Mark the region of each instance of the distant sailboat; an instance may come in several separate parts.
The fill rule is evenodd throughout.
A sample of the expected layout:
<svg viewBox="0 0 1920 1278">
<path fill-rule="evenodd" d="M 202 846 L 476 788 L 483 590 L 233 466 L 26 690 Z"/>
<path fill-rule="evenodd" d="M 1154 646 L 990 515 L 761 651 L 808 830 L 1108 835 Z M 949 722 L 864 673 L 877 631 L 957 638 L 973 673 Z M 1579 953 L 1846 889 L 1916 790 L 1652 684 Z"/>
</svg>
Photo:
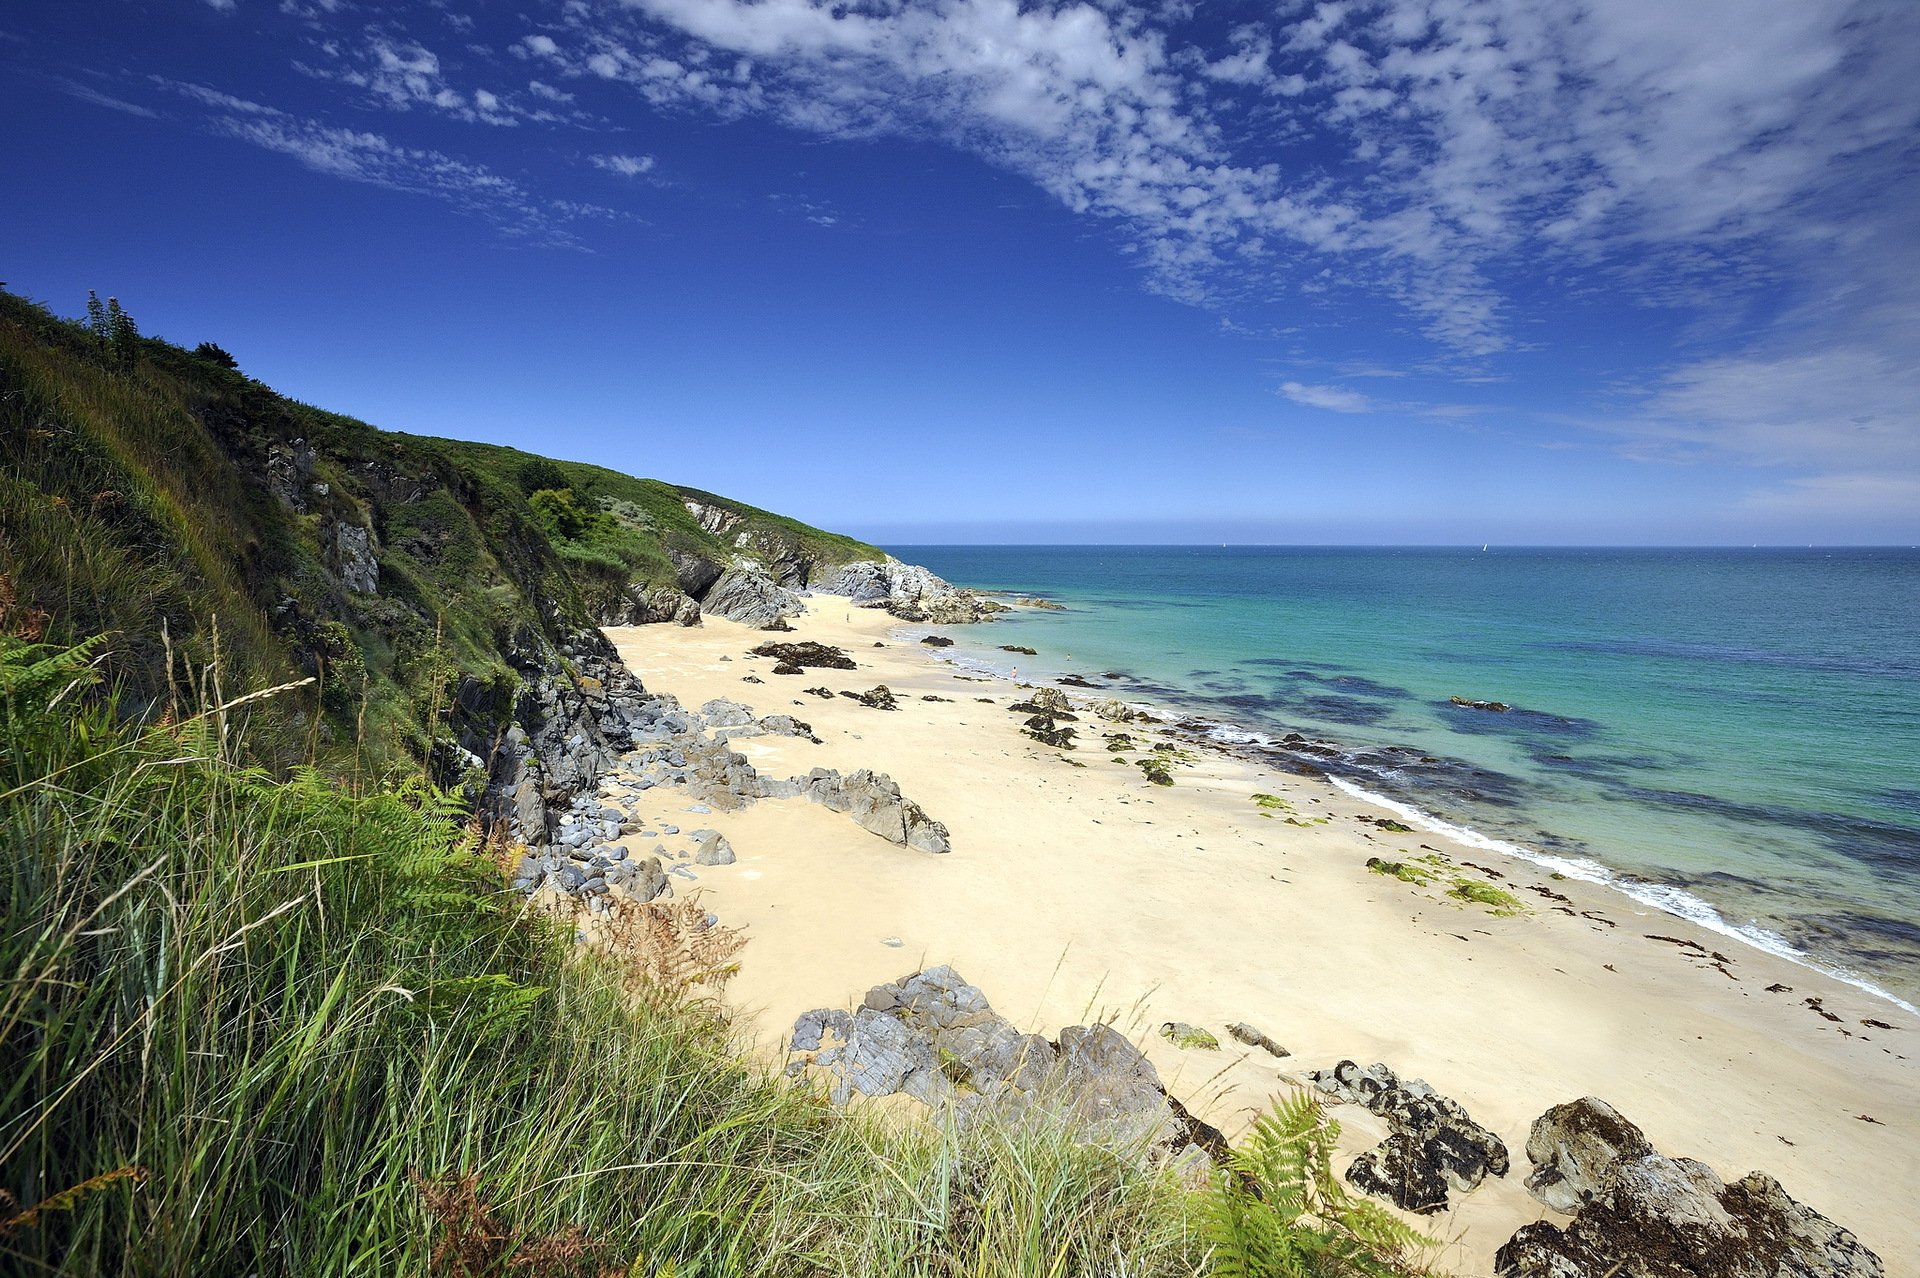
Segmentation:
<svg viewBox="0 0 1920 1278">
<path fill-rule="evenodd" d="M 1483 544 L 1482 553 L 1486 553 L 1488 550 L 1488 544 Z"/>
</svg>

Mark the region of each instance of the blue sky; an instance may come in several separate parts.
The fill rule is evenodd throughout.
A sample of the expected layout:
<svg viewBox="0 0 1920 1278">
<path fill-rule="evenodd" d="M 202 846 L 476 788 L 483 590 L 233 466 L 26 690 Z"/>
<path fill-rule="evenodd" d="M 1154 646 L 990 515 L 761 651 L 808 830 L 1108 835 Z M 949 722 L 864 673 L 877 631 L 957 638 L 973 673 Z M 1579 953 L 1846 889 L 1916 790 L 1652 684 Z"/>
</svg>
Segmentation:
<svg viewBox="0 0 1920 1278">
<path fill-rule="evenodd" d="M 0 10 L 0 280 L 71 315 L 91 288 L 117 295 L 148 333 L 225 345 L 251 374 L 299 398 L 397 429 L 498 441 L 711 489 L 875 540 L 1667 543 L 1917 542 L 1920 534 L 1920 8 L 1907 0 L 1271 0 L 1263 4 L 755 0 L 194 0 L 22 3 Z"/>
</svg>

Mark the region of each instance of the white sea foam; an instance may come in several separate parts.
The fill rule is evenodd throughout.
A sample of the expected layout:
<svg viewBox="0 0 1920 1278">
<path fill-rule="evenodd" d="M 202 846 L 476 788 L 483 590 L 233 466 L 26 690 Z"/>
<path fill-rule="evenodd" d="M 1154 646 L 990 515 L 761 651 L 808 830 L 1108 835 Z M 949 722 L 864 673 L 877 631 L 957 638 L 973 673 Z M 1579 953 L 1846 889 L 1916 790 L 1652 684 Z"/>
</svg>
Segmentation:
<svg viewBox="0 0 1920 1278">
<path fill-rule="evenodd" d="M 1461 844 L 1522 860 L 1575 879 L 1604 886 L 1650 907 L 1684 919 L 1756 949 L 1822 973 L 1885 1000 L 1913 1014 L 1920 1015 L 1919 1008 L 1850 970 L 1816 959 L 1774 932 L 1751 923 L 1743 926 L 1728 922 L 1712 904 L 1676 886 L 1623 878 L 1592 860 L 1554 855 L 1495 838 L 1443 820 L 1409 804 L 1369 791 L 1341 777 L 1327 778 L 1342 791 L 1365 802 L 1389 810 L 1408 823 Z"/>
</svg>

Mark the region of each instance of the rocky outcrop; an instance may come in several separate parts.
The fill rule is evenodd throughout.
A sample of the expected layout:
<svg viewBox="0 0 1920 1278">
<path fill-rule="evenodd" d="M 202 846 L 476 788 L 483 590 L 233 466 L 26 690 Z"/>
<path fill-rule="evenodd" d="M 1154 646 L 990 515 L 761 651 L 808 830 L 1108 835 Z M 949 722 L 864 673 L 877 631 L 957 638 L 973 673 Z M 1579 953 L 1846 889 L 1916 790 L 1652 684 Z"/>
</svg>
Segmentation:
<svg viewBox="0 0 1920 1278">
<path fill-rule="evenodd" d="M 1551 1108 L 1533 1122 L 1525 1148 L 1534 1169 L 1526 1176 L 1525 1187 L 1538 1200 L 1557 1211 L 1576 1213 L 1592 1196 L 1606 1170 L 1623 1158 L 1639 1158 L 1656 1151 L 1640 1130 L 1603 1100 L 1587 1097 Z"/>
<path fill-rule="evenodd" d="M 1291 1055 L 1290 1051 L 1250 1024 L 1240 1022 L 1227 1026 L 1227 1032 L 1233 1039 L 1247 1046 L 1259 1048 L 1275 1058 L 1284 1058 Z"/>
<path fill-rule="evenodd" d="M 346 589 L 357 594 L 372 595 L 378 591 L 379 566 L 373 552 L 371 530 L 363 526 L 346 522 L 335 522 L 329 528 L 328 563 Z"/>
<path fill-rule="evenodd" d="M 701 609 L 706 615 L 717 616 L 761 629 L 784 629 L 786 619 L 804 613 L 804 606 L 797 595 L 777 583 L 759 563 L 747 559 L 736 559 L 700 598 Z"/>
<path fill-rule="evenodd" d="M 1552 1208 L 1575 1213 L 1565 1227 L 1544 1220 L 1522 1227 L 1497 1253 L 1494 1267 L 1503 1278 L 1604 1278 L 1615 1273 L 1641 1278 L 1880 1278 L 1882 1262 L 1849 1231 L 1790 1197 L 1775 1179 L 1756 1170 L 1729 1186 L 1704 1162 L 1660 1155 L 1637 1127 L 1604 1101 L 1588 1097 L 1551 1108 L 1533 1123 L 1526 1150 L 1534 1166 L 1525 1183 L 1531 1193 Z"/>
<path fill-rule="evenodd" d="M 794 642 L 771 642 L 760 644 L 751 650 L 752 655 L 775 658 L 781 664 L 801 668 L 823 668 L 852 670 L 856 668 L 854 661 L 840 648 L 812 641 Z"/>
<path fill-rule="evenodd" d="M 861 607 L 882 608 L 905 621 L 933 624 L 963 624 L 985 620 L 1005 607 L 954 586 L 921 566 L 906 564 L 889 556 L 883 562 L 861 561 L 833 568 L 811 585 L 816 592 L 845 596 Z"/>
<path fill-rule="evenodd" d="M 1523 1227 L 1496 1253 L 1495 1270 L 1503 1278 L 1603 1278 L 1615 1274 L 1646 1278 L 1879 1278 L 1883 1271 L 1879 1258 L 1846 1229 L 1791 1198 L 1774 1178 L 1756 1171 L 1729 1186 L 1707 1165 L 1690 1159 L 1671 1159 L 1656 1153 L 1616 1160 L 1605 1169 L 1581 1210 L 1564 1229 L 1544 1220 Z"/>
<path fill-rule="evenodd" d="M 559 811 L 576 796 L 588 794 L 619 754 L 660 733 L 662 721 L 678 704 L 648 693 L 597 631 L 582 632 L 555 648 L 530 627 L 524 627 L 504 647 L 520 681 L 504 716 L 489 685 L 467 677 L 455 692 L 454 718 L 459 746 L 488 772 L 483 807 L 493 820 L 504 821 L 511 837 L 536 847 L 548 844 Z"/>
<path fill-rule="evenodd" d="M 1499 1137 L 1473 1120 L 1462 1105 L 1418 1079 L 1401 1080 L 1388 1066 L 1379 1063 L 1363 1068 L 1347 1059 L 1328 1070 L 1310 1072 L 1305 1076 L 1324 1091 L 1388 1120 L 1391 1133 L 1379 1146 L 1358 1156 L 1346 1171 L 1346 1179 L 1357 1188 L 1421 1215 L 1446 1208 L 1449 1187 L 1463 1193 L 1472 1191 L 1487 1175 L 1505 1176 L 1509 1168 L 1509 1153 Z"/>
<path fill-rule="evenodd" d="M 950 850 L 949 833 L 945 825 L 929 817 L 917 804 L 903 797 L 899 787 L 889 776 L 862 769 L 844 777 L 836 770 L 816 768 L 799 783 L 806 797 L 834 811 L 849 813 L 860 826 L 894 843 L 928 853 L 945 853 Z"/>
<path fill-rule="evenodd" d="M 698 626 L 701 621 L 701 611 L 698 602 L 677 587 L 636 585 L 613 606 L 605 610 L 598 619 L 602 625 L 638 625 L 671 623 L 686 627 Z"/>
<path fill-rule="evenodd" d="M 890 711 L 898 709 L 898 703 L 890 688 L 883 684 L 865 692 L 843 690 L 838 694 L 870 708 Z"/>
<path fill-rule="evenodd" d="M 929 1105 L 949 1107 L 958 1122 L 1012 1121 L 1039 1109 L 1065 1118 L 1079 1139 L 1125 1152 L 1197 1163 L 1226 1155 L 1222 1134 L 1191 1116 L 1163 1087 L 1152 1064 L 1130 1041 L 1107 1025 L 1066 1027 L 1055 1040 L 1024 1032 L 992 1009 L 982 992 L 943 965 L 871 989 L 856 1012 L 820 1008 L 797 1019 L 791 1043 L 794 1073 L 817 1067 L 830 1075 L 834 1103 L 845 1104 L 855 1093 L 871 1096 L 906 1094 Z"/>
</svg>

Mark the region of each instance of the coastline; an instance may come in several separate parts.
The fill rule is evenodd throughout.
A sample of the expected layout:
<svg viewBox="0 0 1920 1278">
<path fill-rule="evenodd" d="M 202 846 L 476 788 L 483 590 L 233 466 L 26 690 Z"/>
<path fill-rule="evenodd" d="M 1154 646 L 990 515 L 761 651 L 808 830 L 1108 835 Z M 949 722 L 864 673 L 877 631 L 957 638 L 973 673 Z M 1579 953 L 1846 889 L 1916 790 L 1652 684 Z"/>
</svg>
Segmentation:
<svg viewBox="0 0 1920 1278">
<path fill-rule="evenodd" d="M 1362 746 L 1326 737 L 1313 737 L 1307 751 L 1288 747 L 1268 729 L 1221 719 L 1208 699 L 1156 683 L 1149 688 L 1169 698 L 1169 705 L 1138 696 L 1137 676 L 1129 674 L 1104 689 L 1081 689 L 1120 698 L 1165 720 L 1165 727 L 1176 727 L 1191 746 L 1217 749 L 1258 766 L 1265 760 L 1289 766 L 1326 766 L 1329 784 L 1432 835 L 1600 887 L 1754 949 L 1853 986 L 1914 1017 L 1920 1017 L 1920 1007 L 1839 959 L 1822 956 L 1761 925 L 1734 923 L 1721 905 L 1692 890 L 1626 871 L 1580 852 L 1552 852 L 1483 832 L 1466 822 L 1430 812 L 1417 801 L 1417 794 L 1390 794 L 1372 790 L 1366 774 L 1342 775 L 1342 764 L 1364 754 L 1379 756 L 1380 746 Z M 1008 680 L 1008 662 L 939 650 L 934 659 Z M 1048 665 L 1037 673 L 1048 683 L 1072 672 Z M 1314 756 L 1328 749 L 1338 750 L 1338 764 Z"/>
<path fill-rule="evenodd" d="M 1715 956 L 1720 934 L 1602 887 L 1506 860 L 1439 832 L 1382 829 L 1383 808 L 1328 785 L 1222 752 L 1197 752 L 1164 788 L 1109 760 L 1088 720 L 1079 750 L 1065 756 L 1020 734 L 1012 684 L 937 661 L 895 618 L 815 595 L 789 637 L 843 646 L 861 668 L 773 676 L 770 661 L 745 656 L 765 633 L 714 619 L 696 631 L 661 625 L 607 631 L 645 685 L 694 707 L 717 696 L 807 720 L 821 740 L 758 736 L 732 744 L 768 776 L 804 775 L 813 766 L 884 771 L 952 832 L 953 853 L 935 857 L 897 847 L 806 801 L 776 800 L 697 819 L 731 840 L 738 863 L 697 870 L 709 907 L 750 938 L 729 996 L 739 1021 L 775 1056 L 795 1015 L 814 1007 L 856 1004 L 867 989 L 931 964 L 951 964 L 1017 1023 L 1042 1032 L 1103 1014 L 1143 1045 L 1172 1092 L 1233 1137 L 1302 1071 L 1352 1058 L 1427 1079 L 1508 1141 L 1516 1167 L 1420 1224 L 1451 1239 L 1441 1267 L 1486 1273 L 1494 1250 L 1523 1222 L 1554 1217 L 1521 1188 L 1527 1125 L 1548 1106 L 1589 1094 L 1611 1101 L 1667 1153 L 1701 1158 L 1730 1179 L 1757 1168 L 1776 1174 L 1796 1198 L 1853 1230 L 1898 1274 L 1920 1274 L 1919 1070 L 1905 1052 L 1920 1023 L 1841 980 L 1760 950 Z M 1429 857 L 1519 897 L 1530 909 L 1510 917 L 1367 868 L 1366 860 Z M 1251 1022 L 1294 1052 L 1279 1062 L 1227 1041 L 1221 1051 L 1181 1050 L 1152 1032 L 1162 1021 Z M 897 712 L 802 695 L 806 686 L 862 691 L 880 682 L 894 689 Z M 1342 1105 L 1343 1148 L 1365 1149 L 1386 1131 L 1369 1113 Z M 660 794 L 662 817 L 686 804 Z M 1261 809 L 1256 792 L 1287 806 Z"/>
</svg>

